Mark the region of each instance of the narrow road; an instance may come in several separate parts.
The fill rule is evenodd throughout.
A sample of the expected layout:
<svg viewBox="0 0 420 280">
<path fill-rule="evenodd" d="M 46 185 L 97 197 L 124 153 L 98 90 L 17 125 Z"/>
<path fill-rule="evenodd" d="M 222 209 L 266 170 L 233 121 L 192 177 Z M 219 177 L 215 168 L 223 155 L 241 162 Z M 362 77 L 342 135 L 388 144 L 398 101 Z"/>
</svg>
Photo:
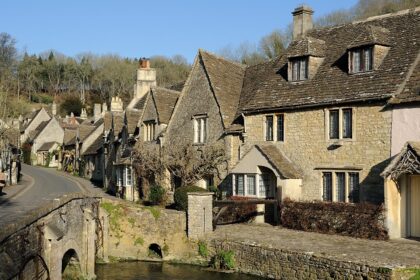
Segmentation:
<svg viewBox="0 0 420 280">
<path fill-rule="evenodd" d="M 23 177 L 21 182 L 16 186 L 10 186 L 3 190 L 3 193 L 0 197 L 0 226 L 18 219 L 20 215 L 43 205 L 45 202 L 61 196 L 68 193 L 83 192 L 83 191 L 76 182 L 64 176 L 61 176 L 56 170 L 31 166 L 23 164 L 22 169 Z"/>
</svg>

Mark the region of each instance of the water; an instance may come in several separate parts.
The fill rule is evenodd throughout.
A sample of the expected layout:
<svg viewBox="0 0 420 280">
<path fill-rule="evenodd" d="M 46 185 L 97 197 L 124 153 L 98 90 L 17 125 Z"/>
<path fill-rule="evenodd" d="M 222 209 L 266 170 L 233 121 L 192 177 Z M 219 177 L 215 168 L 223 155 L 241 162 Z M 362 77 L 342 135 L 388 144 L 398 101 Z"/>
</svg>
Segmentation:
<svg viewBox="0 0 420 280">
<path fill-rule="evenodd" d="M 96 264 L 96 274 L 98 280 L 179 280 L 183 279 L 194 280 L 217 280 L 221 279 L 226 280 L 260 280 L 264 278 L 236 273 L 224 273 L 207 271 L 202 268 L 197 266 L 151 262 L 127 262 L 125 263 L 103 264 Z"/>
</svg>

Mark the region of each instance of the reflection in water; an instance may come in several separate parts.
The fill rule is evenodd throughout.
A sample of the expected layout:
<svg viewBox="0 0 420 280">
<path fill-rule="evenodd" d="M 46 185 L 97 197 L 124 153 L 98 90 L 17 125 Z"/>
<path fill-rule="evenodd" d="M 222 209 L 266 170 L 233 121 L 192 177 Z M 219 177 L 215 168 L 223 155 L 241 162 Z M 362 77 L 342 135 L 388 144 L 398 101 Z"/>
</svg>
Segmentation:
<svg viewBox="0 0 420 280">
<path fill-rule="evenodd" d="M 98 280 L 116 280 L 114 279 L 123 280 L 167 280 L 171 279 L 176 280 L 186 279 L 191 280 L 217 280 L 221 279 L 226 280 L 253 280 L 264 279 L 259 277 L 235 273 L 228 273 L 230 274 L 206 271 L 200 267 L 188 265 L 178 265 L 165 263 L 145 262 L 128 262 L 124 263 L 104 264 L 96 264 L 96 274 Z"/>
</svg>

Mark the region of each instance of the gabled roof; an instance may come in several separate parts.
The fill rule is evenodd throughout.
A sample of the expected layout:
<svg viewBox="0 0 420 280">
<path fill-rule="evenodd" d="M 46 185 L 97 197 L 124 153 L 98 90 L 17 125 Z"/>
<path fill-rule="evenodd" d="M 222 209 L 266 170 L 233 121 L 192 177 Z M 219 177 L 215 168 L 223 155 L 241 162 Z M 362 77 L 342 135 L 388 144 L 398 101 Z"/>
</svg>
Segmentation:
<svg viewBox="0 0 420 280">
<path fill-rule="evenodd" d="M 381 174 L 384 177 L 391 177 L 391 179 L 396 180 L 403 174 L 420 174 L 420 142 L 407 142 L 399 154 L 394 157 L 394 158 Z"/>
<path fill-rule="evenodd" d="M 141 110 L 143 109 L 145 105 L 146 99 L 147 94 L 142 97 L 134 101 L 135 102 L 132 108 L 134 109 Z"/>
<path fill-rule="evenodd" d="M 228 127 L 233 122 L 239 103 L 245 70 L 246 66 L 222 58 L 203 50 L 199 50 L 199 55 L 202 61 L 217 102 L 220 108 L 220 110 L 224 127 Z"/>
<path fill-rule="evenodd" d="M 371 25 L 367 25 L 362 28 L 361 28 L 359 33 L 351 43 L 349 44 L 348 49 L 365 46 L 368 45 L 373 45 L 377 44 L 379 45 L 390 46 L 389 30 L 383 27 Z"/>
<path fill-rule="evenodd" d="M 112 127 L 112 123 L 113 119 L 112 113 L 110 111 L 106 111 L 108 112 L 105 112 L 103 119 L 104 119 L 104 131 L 110 131 Z"/>
<path fill-rule="evenodd" d="M 75 129 L 65 129 L 64 132 L 63 142 L 64 146 L 66 146 L 75 145 L 76 143 L 77 130 Z"/>
<path fill-rule="evenodd" d="M 116 135 L 120 133 L 125 124 L 125 113 L 123 112 L 113 112 L 113 113 L 114 131 Z"/>
<path fill-rule="evenodd" d="M 288 56 L 289 58 L 302 56 L 309 56 L 324 57 L 325 55 L 326 46 L 325 45 L 325 41 L 318 39 L 310 37 L 305 37 L 305 38 L 292 42 L 288 49 Z"/>
<path fill-rule="evenodd" d="M 255 146 L 277 170 L 281 175 L 287 179 L 301 179 L 303 175 L 293 163 L 276 147 L 273 145 L 257 145 Z"/>
<path fill-rule="evenodd" d="M 127 128 L 129 134 L 134 134 L 136 130 L 137 126 L 142 114 L 142 111 L 136 110 L 132 110 L 128 109 L 129 110 L 126 110 Z"/>
<path fill-rule="evenodd" d="M 104 141 L 103 136 L 101 133 L 95 140 L 82 154 L 83 155 L 92 155 L 97 154 L 98 150 L 99 150 L 103 147 Z"/>
<path fill-rule="evenodd" d="M 39 147 L 37 151 L 48 151 L 52 148 L 58 143 L 54 142 L 47 142 L 43 144 L 42 143 L 41 147 Z"/>
<path fill-rule="evenodd" d="M 52 119 L 50 120 L 41 122 L 34 130 L 29 133 L 29 139 L 32 141 L 36 139 L 36 138 L 48 124 Z"/>
<path fill-rule="evenodd" d="M 155 87 L 151 89 L 152 96 L 158 115 L 159 123 L 168 124 L 169 121 L 175 107 L 177 101 L 180 95 L 180 92 L 159 87 Z"/>
<path fill-rule="evenodd" d="M 96 128 L 95 126 L 91 125 L 80 125 L 78 129 L 78 132 L 77 136 L 80 142 L 83 142 Z"/>
<path fill-rule="evenodd" d="M 314 77 L 306 81 L 295 83 L 288 82 L 287 75 L 288 49 L 286 54 L 273 60 L 253 66 L 247 68 L 244 81 L 240 103 L 240 110 L 236 113 L 252 113 L 283 109 L 299 108 L 356 102 L 362 102 L 370 100 L 387 100 L 395 94 L 405 79 L 419 52 L 420 32 L 418 32 L 420 23 L 420 9 L 400 13 L 328 28 L 310 30 L 306 36 L 325 41 L 326 50 L 323 62 L 319 67 Z M 379 27 L 388 29 L 387 38 L 393 43 L 378 69 L 370 72 L 352 75 L 348 73 L 348 56 L 347 49 L 354 39 L 370 28 L 378 43 L 380 38 L 376 33 Z"/>
</svg>

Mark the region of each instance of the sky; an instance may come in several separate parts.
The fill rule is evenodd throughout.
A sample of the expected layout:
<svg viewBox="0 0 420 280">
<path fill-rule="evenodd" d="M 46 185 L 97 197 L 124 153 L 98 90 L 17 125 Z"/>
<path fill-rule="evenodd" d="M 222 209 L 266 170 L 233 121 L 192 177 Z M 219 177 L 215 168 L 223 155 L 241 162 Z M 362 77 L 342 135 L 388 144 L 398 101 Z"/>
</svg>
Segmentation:
<svg viewBox="0 0 420 280">
<path fill-rule="evenodd" d="M 200 47 L 216 53 L 226 46 L 236 47 L 244 42 L 255 44 L 264 36 L 276 29 L 285 29 L 292 20 L 291 11 L 303 3 L 313 8 L 316 18 L 335 10 L 349 8 L 356 4 L 357 0 L 306 0 L 305 2 L 293 0 L 153 0 L 146 1 L 138 0 L 1 0 L 0 32 L 6 32 L 15 37 L 19 51 L 38 54 L 53 49 L 70 56 L 85 52 L 91 52 L 97 54 L 118 54 L 124 57 L 136 58 L 157 55 L 171 56 L 181 54 L 191 63 Z"/>
</svg>

